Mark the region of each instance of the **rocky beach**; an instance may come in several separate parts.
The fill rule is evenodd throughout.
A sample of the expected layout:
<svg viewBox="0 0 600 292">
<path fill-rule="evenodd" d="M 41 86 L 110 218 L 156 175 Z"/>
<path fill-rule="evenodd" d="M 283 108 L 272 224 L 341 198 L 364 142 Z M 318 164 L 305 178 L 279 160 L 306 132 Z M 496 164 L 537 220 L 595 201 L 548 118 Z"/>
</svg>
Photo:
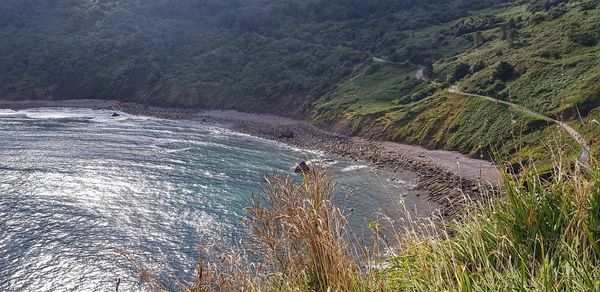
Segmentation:
<svg viewBox="0 0 600 292">
<path fill-rule="evenodd" d="M 278 116 L 253 114 L 227 110 L 207 110 L 158 107 L 114 101 L 94 100 L 68 100 L 66 101 L 0 101 L 0 108 L 6 108 L 15 110 L 40 107 L 73 107 L 111 110 L 117 112 L 121 111 L 126 113 L 168 119 L 184 119 L 193 120 L 203 123 L 218 123 L 239 132 L 292 145 L 300 148 L 321 151 L 327 153 L 370 162 L 377 168 L 384 168 L 397 172 L 408 170 L 418 173 L 419 181 L 417 188 L 428 192 L 430 200 L 443 206 L 443 216 L 455 216 L 469 201 L 494 193 L 499 185 L 501 179 L 497 166 L 488 161 L 471 158 L 459 153 L 440 150 L 429 150 L 418 146 L 408 145 L 386 141 L 379 141 L 356 137 L 341 135 L 322 129 L 308 122 Z"/>
<path fill-rule="evenodd" d="M 205 121 L 229 125 L 234 130 L 251 135 L 278 141 L 301 148 L 317 150 L 358 160 L 368 161 L 379 168 L 386 168 L 396 172 L 410 170 L 419 174 L 419 183 L 417 188 L 428 192 L 430 200 L 443 206 L 442 213 L 446 216 L 453 216 L 472 200 L 495 193 L 501 179 L 497 166 L 488 161 L 473 159 L 459 153 L 439 150 L 430 150 L 417 146 L 401 144 L 387 141 L 379 141 L 356 137 L 350 137 L 330 132 L 319 128 L 305 121 L 300 121 L 276 116 L 247 114 L 234 111 L 206 111 L 190 116 Z"/>
</svg>

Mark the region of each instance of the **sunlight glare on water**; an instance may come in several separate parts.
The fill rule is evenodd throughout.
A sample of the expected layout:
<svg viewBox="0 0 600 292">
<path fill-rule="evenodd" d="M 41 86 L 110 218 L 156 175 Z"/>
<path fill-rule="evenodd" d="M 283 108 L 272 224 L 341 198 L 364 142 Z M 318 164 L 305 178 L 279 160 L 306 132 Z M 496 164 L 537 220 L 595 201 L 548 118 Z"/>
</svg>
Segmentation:
<svg viewBox="0 0 600 292">
<path fill-rule="evenodd" d="M 175 289 L 180 281 L 189 280 L 199 257 L 198 247 L 203 240 L 212 239 L 233 242 L 245 237 L 241 223 L 252 194 L 260 190 L 260 175 L 275 173 L 289 173 L 297 162 L 318 154 L 292 148 L 285 145 L 236 133 L 220 127 L 189 121 L 175 121 L 126 115 L 111 117 L 111 112 L 86 109 L 33 109 L 22 111 L 0 110 L 0 291 L 114 291 L 117 279 L 121 279 L 120 291 L 144 290 L 143 284 L 129 262 L 116 251 L 123 251 L 147 256 L 147 265 L 156 270 L 171 289 Z M 352 229 L 362 233 L 377 212 L 393 216 L 395 203 L 404 196 L 415 199 L 414 205 L 425 206 L 423 199 L 417 199 L 411 190 L 416 180 L 408 171 L 401 177 L 395 174 L 374 171 L 370 166 L 338 157 L 326 157 L 336 161 L 327 166 L 344 188 L 357 188 L 352 197 L 339 197 L 339 204 L 348 212 Z M 384 181 L 393 175 L 403 183 Z"/>
</svg>

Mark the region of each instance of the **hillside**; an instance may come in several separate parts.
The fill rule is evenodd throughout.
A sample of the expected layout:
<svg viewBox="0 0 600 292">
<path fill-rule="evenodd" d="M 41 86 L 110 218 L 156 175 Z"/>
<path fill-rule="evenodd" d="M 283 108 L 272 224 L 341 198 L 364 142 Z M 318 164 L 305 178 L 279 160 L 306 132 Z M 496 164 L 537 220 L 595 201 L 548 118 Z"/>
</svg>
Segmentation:
<svg viewBox="0 0 600 292">
<path fill-rule="evenodd" d="M 450 57 L 441 57 L 431 67 L 426 63 L 418 76 L 416 66 L 411 68 L 395 62 L 381 62 L 394 57 L 375 59 L 370 66 L 317 103 L 314 119 L 342 131 L 356 134 L 381 136 L 394 140 L 415 143 L 430 147 L 457 150 L 474 155 L 488 155 L 492 149 L 516 162 L 530 157 L 542 159 L 551 156 L 546 147 L 551 144 L 567 144 L 564 150 L 568 156 L 576 157 L 581 150 L 577 143 L 547 119 L 563 120 L 578 130 L 593 144 L 600 133 L 595 122 L 600 112 L 600 88 L 598 82 L 600 77 L 598 36 L 600 36 L 600 21 L 597 1 L 556 1 L 544 7 L 527 2 L 514 3 L 483 10 L 450 24 L 414 32 L 417 36 L 437 35 L 437 39 L 447 38 L 472 40 L 469 47 Z M 489 99 L 511 102 L 537 114 L 531 115 Z M 460 94 L 456 92 L 479 94 L 491 97 L 487 99 Z"/>
<path fill-rule="evenodd" d="M 600 120 L 600 64 L 598 60 L 600 27 L 598 2 L 589 0 L 553 1 L 464 0 L 444 1 L 265 0 L 131 1 L 100 0 L 80 1 L 27 0 L 4 3 L 4 16 L 0 21 L 0 54 L 0 97 L 4 99 L 55 99 L 88 98 L 115 99 L 162 105 L 209 108 L 229 108 L 304 117 L 342 132 L 454 150 L 475 155 L 489 155 L 491 148 L 507 155 L 542 156 L 544 143 L 559 133 L 555 125 L 499 104 L 450 92 L 448 88 L 455 84 L 464 92 L 481 94 L 513 102 L 551 118 L 564 119 L 590 139 L 600 134 L 598 127 L 591 127 L 593 119 Z M 581 150 L 567 138 L 568 152 L 575 156 Z"/>
</svg>

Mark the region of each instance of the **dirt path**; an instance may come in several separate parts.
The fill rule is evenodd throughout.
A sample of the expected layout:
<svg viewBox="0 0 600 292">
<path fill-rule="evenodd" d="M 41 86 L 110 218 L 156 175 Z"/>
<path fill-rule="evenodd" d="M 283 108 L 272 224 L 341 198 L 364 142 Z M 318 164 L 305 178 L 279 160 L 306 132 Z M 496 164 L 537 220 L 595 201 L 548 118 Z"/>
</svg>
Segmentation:
<svg viewBox="0 0 600 292">
<path fill-rule="evenodd" d="M 469 97 L 475 97 L 485 99 L 489 101 L 498 103 L 506 105 L 521 112 L 535 117 L 539 119 L 551 122 L 556 124 L 560 127 L 572 137 L 582 148 L 582 152 L 579 158 L 579 162 L 586 168 L 589 166 L 590 160 L 590 156 L 591 148 L 590 146 L 580 133 L 566 123 L 533 111 L 522 106 L 514 103 L 497 99 L 492 97 L 475 94 L 467 93 L 459 90 L 457 86 L 452 86 L 449 90 L 449 92 Z"/>
<path fill-rule="evenodd" d="M 578 160 L 585 169 L 589 167 L 591 155 L 590 154 L 591 150 L 590 146 L 580 133 L 566 123 L 533 111 L 522 106 L 511 102 L 501 100 L 488 96 L 469 93 L 461 91 L 455 84 L 447 90 L 451 93 L 469 97 L 481 98 L 489 101 L 503 104 L 523 113 L 533 116 L 539 119 L 554 123 L 556 124 L 571 136 L 582 148 L 582 152 Z M 427 81 L 439 86 L 440 84 L 425 77 L 424 68 L 423 67 L 416 72 L 415 77 L 419 80 Z"/>
<path fill-rule="evenodd" d="M 396 62 L 380 58 L 376 57 L 373 56 L 372 59 L 374 62 L 379 63 L 384 63 L 398 65 L 406 65 L 406 63 L 400 62 Z"/>
<path fill-rule="evenodd" d="M 380 63 L 385 63 L 394 64 L 394 62 L 386 60 L 376 57 L 372 56 L 374 57 L 372 57 L 373 61 Z"/>
</svg>

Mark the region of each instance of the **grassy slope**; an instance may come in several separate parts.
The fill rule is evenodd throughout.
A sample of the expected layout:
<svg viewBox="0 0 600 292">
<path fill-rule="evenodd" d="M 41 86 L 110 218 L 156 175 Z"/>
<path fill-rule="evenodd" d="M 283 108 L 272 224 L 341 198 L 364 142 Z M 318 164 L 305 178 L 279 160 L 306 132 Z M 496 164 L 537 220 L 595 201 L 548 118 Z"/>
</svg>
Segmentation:
<svg viewBox="0 0 600 292">
<path fill-rule="evenodd" d="M 490 205 L 470 213 L 463 222 L 452 227 L 453 236 L 442 240 L 434 238 L 406 241 L 400 249 L 399 255 L 390 262 L 390 267 L 385 273 L 395 290 L 428 291 L 506 291 L 510 290 L 529 291 L 597 291 L 600 287 L 598 263 L 599 256 L 598 241 L 598 213 L 600 189 L 600 182 L 597 169 L 585 174 L 561 169 L 551 181 L 543 182 L 533 169 L 528 169 L 521 178 L 506 176 L 506 186 L 507 196 L 493 201 Z"/>
<path fill-rule="evenodd" d="M 441 88 L 430 98 L 422 102 L 417 102 L 432 92 L 431 86 L 414 78 L 416 67 L 394 64 L 378 63 L 376 70 L 365 69 L 352 79 L 341 85 L 324 100 L 317 103 L 315 121 L 328 124 L 338 123 L 342 120 L 360 120 L 362 127 L 384 129 L 383 136 L 395 140 L 459 151 L 475 155 L 495 148 L 501 155 L 514 156 L 513 160 L 517 161 L 524 157 L 540 158 L 549 156 L 544 146 L 559 140 L 566 142 L 568 155 L 576 156 L 579 150 L 577 145 L 558 131 L 556 126 L 488 101 L 451 94 Z M 500 25 L 481 32 L 485 42 L 475 47 L 472 43 L 456 42 L 451 48 L 460 47 L 464 52 L 452 57 L 453 50 L 447 51 L 448 57 L 442 59 L 434 64 L 435 78 L 440 82 L 446 81 L 458 64 L 472 65 L 483 61 L 484 69 L 468 75 L 458 82 L 461 89 L 468 92 L 492 95 L 515 102 L 535 111 L 558 118 L 571 120 L 571 125 L 583 129 L 578 123 L 577 108 L 584 117 L 600 104 L 600 45 L 584 46 L 573 42 L 568 36 L 570 28 L 577 22 L 579 29 L 595 34 L 600 28 L 599 9 L 581 10 L 581 1 L 575 1 L 564 6 L 566 13 L 551 20 L 550 13 L 540 12 L 534 13 L 527 11 L 526 5 L 509 5 L 483 11 L 471 17 L 487 14 L 492 14 L 503 18 L 505 23 L 512 18 L 517 19 L 516 36 L 503 40 Z M 494 81 L 493 75 L 497 64 L 502 61 L 512 63 L 517 72 L 513 78 L 507 82 Z M 432 28 L 413 34 L 415 42 L 421 36 L 421 42 L 433 39 L 441 31 L 449 31 L 452 27 L 452 23 L 442 27 Z M 589 139 L 594 138 L 591 129 L 599 126 L 589 125 L 583 133 Z M 558 52 L 560 58 L 548 57 L 544 52 Z M 547 19 L 540 22 L 533 19 L 541 14 Z"/>
</svg>

